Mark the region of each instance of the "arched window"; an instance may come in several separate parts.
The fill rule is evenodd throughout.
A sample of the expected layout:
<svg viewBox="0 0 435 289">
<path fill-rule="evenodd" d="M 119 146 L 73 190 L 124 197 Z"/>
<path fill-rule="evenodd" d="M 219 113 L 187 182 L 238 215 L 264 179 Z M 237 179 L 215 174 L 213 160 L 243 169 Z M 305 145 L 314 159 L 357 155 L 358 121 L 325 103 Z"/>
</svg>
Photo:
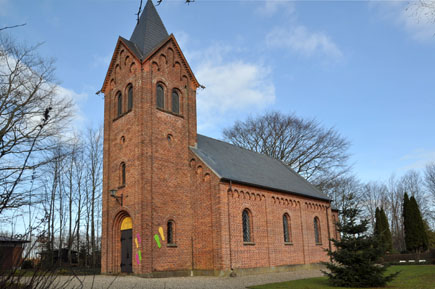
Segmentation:
<svg viewBox="0 0 435 289">
<path fill-rule="evenodd" d="M 315 217 L 314 220 L 314 226 L 315 242 L 317 244 L 321 244 L 320 226 L 320 222 L 318 217 Z"/>
<path fill-rule="evenodd" d="M 120 116 L 122 113 L 122 96 L 121 92 L 118 92 L 117 97 L 117 101 L 118 105 L 117 108 L 117 116 Z"/>
<path fill-rule="evenodd" d="M 156 96 L 157 106 L 159 108 L 164 109 L 164 89 L 162 85 L 161 84 L 157 84 L 156 92 Z"/>
<path fill-rule="evenodd" d="M 128 90 L 128 107 L 127 105 L 128 110 L 131 110 L 133 106 L 133 86 L 130 84 L 128 87 L 127 92 Z"/>
<path fill-rule="evenodd" d="M 120 186 L 125 186 L 126 182 L 126 166 L 124 162 L 122 162 L 120 166 Z"/>
<path fill-rule="evenodd" d="M 179 95 L 176 90 L 173 90 L 172 95 L 172 112 L 173 112 L 177 114 L 179 114 L 180 110 L 179 105 Z"/>
<path fill-rule="evenodd" d="M 175 244 L 175 224 L 173 220 L 169 220 L 167 223 L 167 244 Z"/>
<path fill-rule="evenodd" d="M 283 216 L 283 228 L 284 242 L 286 243 L 290 243 L 291 241 L 291 232 L 290 217 L 286 212 Z"/>
<path fill-rule="evenodd" d="M 248 209 L 245 209 L 242 214 L 243 233 L 243 241 L 246 242 L 252 242 L 252 226 L 251 215 Z"/>
</svg>

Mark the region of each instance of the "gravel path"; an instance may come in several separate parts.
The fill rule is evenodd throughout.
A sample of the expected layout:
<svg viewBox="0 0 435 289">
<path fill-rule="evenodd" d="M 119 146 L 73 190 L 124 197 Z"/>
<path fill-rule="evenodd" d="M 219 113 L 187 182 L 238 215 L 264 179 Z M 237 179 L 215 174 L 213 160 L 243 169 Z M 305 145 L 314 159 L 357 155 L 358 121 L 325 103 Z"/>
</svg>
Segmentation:
<svg viewBox="0 0 435 289">
<path fill-rule="evenodd" d="M 323 276 L 319 269 L 311 269 L 309 270 L 303 270 L 288 272 L 272 273 L 234 277 L 183 277 L 161 278 L 144 278 L 132 276 L 109 276 L 105 275 L 89 276 L 80 276 L 81 282 L 75 279 L 71 281 L 70 287 L 91 289 L 92 288 L 98 289 L 102 288 L 107 289 L 111 283 L 110 288 L 117 289 L 128 289 L 132 288 L 139 289 L 224 289 L 232 288 L 237 289 L 244 289 L 248 286 L 258 285 L 300 279 Z M 61 276 L 56 281 L 63 283 L 72 277 Z"/>
</svg>

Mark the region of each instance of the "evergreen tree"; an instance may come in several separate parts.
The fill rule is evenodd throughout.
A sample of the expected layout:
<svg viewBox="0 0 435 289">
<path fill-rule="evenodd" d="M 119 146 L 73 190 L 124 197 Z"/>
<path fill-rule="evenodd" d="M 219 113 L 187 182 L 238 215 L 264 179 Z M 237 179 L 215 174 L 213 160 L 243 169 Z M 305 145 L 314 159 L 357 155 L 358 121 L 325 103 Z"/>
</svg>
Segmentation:
<svg viewBox="0 0 435 289">
<path fill-rule="evenodd" d="M 375 217 L 375 221 L 374 236 L 378 238 L 380 243 L 388 253 L 392 251 L 392 237 L 391 232 L 389 228 L 389 225 L 388 220 L 385 213 L 383 209 L 376 208 Z"/>
<path fill-rule="evenodd" d="M 418 252 L 424 251 L 428 249 L 428 237 L 425 229 L 424 222 L 417 204 L 415 199 L 412 195 L 407 205 L 408 215 L 409 213 L 408 220 L 408 227 L 409 228 L 405 227 L 405 240 L 409 240 L 406 243 L 407 250 L 411 251 Z"/>
<path fill-rule="evenodd" d="M 414 242 L 413 239 L 414 234 L 415 236 L 415 232 L 413 230 L 412 218 L 411 216 L 409 202 L 409 198 L 407 193 L 404 194 L 403 207 L 402 213 L 403 215 L 403 220 L 405 236 L 405 242 L 406 248 L 408 251 L 412 251 L 411 249 Z"/>
<path fill-rule="evenodd" d="M 380 214 L 382 225 L 383 230 L 382 241 L 385 247 L 385 249 L 387 252 L 391 252 L 392 250 L 392 236 L 389 225 L 387 217 L 384 210 L 381 207 Z"/>
<path fill-rule="evenodd" d="M 376 207 L 375 216 L 375 222 L 374 235 L 376 236 L 380 236 L 383 231 L 382 224 L 380 216 L 380 211 L 378 207 Z"/>
<path fill-rule="evenodd" d="M 341 234 L 341 240 L 332 239 L 335 249 L 326 251 L 331 258 L 331 263 L 324 263 L 330 272 L 322 271 L 328 277 L 332 285 L 343 287 L 377 287 L 384 286 L 395 277 L 397 273 L 386 276 L 384 274 L 388 267 L 378 264 L 385 252 L 385 248 L 380 243 L 379 238 L 367 234 L 368 224 L 368 220 L 362 220 L 358 223 L 360 210 L 356 206 L 353 196 L 348 196 L 349 203 L 348 207 L 343 208 L 340 221 L 337 225 L 337 229 Z M 381 217 L 379 217 L 379 224 L 381 224 Z M 381 212 L 378 208 L 378 216 Z"/>
</svg>

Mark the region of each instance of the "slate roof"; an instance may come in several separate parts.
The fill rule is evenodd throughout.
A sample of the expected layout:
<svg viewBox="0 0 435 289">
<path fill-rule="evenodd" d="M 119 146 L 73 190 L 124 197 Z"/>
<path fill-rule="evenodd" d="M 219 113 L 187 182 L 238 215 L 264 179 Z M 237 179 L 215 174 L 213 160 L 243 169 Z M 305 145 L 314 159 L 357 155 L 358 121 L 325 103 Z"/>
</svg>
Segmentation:
<svg viewBox="0 0 435 289">
<path fill-rule="evenodd" d="M 137 56 L 142 59 L 150 53 L 154 49 L 163 41 L 167 39 L 169 36 L 166 29 L 151 0 L 148 0 L 141 15 L 137 24 L 133 32 L 129 41 L 124 39 L 127 44 L 130 48 L 136 52 Z"/>
<path fill-rule="evenodd" d="M 280 161 L 262 154 L 252 151 L 221 141 L 198 134 L 196 147 L 191 147 L 191 150 L 217 174 L 224 181 L 231 181 L 263 188 L 286 192 L 313 198 L 329 201 L 328 197 L 291 169 Z"/>
</svg>

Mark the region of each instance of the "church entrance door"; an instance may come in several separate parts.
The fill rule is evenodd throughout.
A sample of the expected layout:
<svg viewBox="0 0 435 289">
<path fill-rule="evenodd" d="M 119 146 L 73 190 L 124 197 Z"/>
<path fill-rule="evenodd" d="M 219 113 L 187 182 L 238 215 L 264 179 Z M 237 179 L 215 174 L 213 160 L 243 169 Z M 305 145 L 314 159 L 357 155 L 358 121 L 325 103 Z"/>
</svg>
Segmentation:
<svg viewBox="0 0 435 289">
<path fill-rule="evenodd" d="M 132 224 L 131 219 L 130 217 L 126 217 L 122 222 L 121 227 L 121 272 L 128 273 L 132 273 Z"/>
</svg>

